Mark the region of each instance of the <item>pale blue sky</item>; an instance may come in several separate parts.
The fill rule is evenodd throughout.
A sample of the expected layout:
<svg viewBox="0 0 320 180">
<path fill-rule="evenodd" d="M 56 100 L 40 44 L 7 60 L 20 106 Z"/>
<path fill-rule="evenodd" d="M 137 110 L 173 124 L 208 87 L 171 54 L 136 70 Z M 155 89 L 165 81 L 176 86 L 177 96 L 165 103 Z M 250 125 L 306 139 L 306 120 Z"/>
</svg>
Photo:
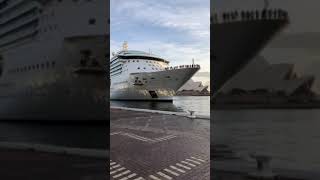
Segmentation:
<svg viewBox="0 0 320 180">
<path fill-rule="evenodd" d="M 124 41 L 128 41 L 129 49 L 147 51 L 151 50 L 154 53 L 169 60 L 171 65 L 192 64 L 192 58 L 194 58 L 196 63 L 201 65 L 201 72 L 210 72 L 210 0 L 204 0 L 133 0 L 111 0 L 110 6 L 111 12 L 111 44 L 111 52 L 116 52 L 120 50 Z M 193 79 L 200 80 L 205 82 L 209 81 L 208 73 L 200 73 Z"/>
</svg>

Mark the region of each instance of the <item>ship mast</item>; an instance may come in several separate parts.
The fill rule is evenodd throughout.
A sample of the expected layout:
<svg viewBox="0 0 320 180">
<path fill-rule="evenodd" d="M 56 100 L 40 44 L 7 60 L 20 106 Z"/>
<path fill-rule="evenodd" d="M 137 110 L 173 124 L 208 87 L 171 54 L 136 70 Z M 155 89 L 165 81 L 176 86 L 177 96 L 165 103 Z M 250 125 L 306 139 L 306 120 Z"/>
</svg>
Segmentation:
<svg viewBox="0 0 320 180">
<path fill-rule="evenodd" d="M 128 44 L 126 40 L 123 44 L 122 49 L 123 47 L 123 51 L 128 51 Z"/>
</svg>

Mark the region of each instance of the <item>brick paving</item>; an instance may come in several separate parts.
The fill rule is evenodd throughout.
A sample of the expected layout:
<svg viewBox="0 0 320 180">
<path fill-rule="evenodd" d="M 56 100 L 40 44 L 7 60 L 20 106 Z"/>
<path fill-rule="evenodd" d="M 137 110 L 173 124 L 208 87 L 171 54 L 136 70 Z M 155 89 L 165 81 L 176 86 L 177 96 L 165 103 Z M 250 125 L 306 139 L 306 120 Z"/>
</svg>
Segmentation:
<svg viewBox="0 0 320 180">
<path fill-rule="evenodd" d="M 210 180 L 210 125 L 208 120 L 197 120 L 179 116 L 154 113 L 137 112 L 124 110 L 119 110 L 111 109 L 110 134 L 110 178 L 113 179 L 129 180 L 134 179 L 151 179 L 156 180 L 160 179 L 195 180 Z"/>
</svg>

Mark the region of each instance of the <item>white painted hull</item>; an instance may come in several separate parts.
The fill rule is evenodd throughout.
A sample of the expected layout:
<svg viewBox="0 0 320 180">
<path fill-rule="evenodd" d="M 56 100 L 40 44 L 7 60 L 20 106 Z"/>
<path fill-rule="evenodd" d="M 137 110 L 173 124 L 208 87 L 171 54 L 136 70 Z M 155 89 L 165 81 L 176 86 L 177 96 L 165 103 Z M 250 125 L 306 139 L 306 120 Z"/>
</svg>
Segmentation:
<svg viewBox="0 0 320 180">
<path fill-rule="evenodd" d="M 80 73 L 76 71 L 79 66 L 79 57 L 78 52 L 83 48 L 92 48 L 93 55 L 95 55 L 99 63 L 103 64 L 105 60 L 104 54 L 105 54 L 104 36 L 95 36 L 83 38 L 78 37 L 69 42 L 69 40 L 62 41 L 60 49 L 58 45 L 54 46 L 61 50 L 57 50 L 57 55 L 61 61 L 56 61 L 55 66 L 36 70 L 31 70 L 27 72 L 20 72 L 13 75 L 4 74 L 0 81 L 0 120 L 7 120 L 11 119 L 22 120 L 28 119 L 39 120 L 104 120 L 108 118 L 108 115 L 105 97 L 107 96 L 107 82 L 105 78 L 105 73 L 101 72 L 95 73 Z M 22 58 L 30 55 L 30 50 L 37 47 L 41 52 L 32 54 L 34 62 L 41 58 L 43 50 L 45 52 L 47 47 L 41 47 L 41 43 L 33 43 L 29 46 L 23 47 L 24 51 L 20 50 L 20 55 L 3 53 L 4 59 L 10 59 L 7 69 Z M 33 61 L 29 61 L 31 65 Z"/>
<path fill-rule="evenodd" d="M 0 26 L 0 31 L 8 30 L 8 28 L 19 25 L 20 30 L 13 34 L 0 39 L 0 54 L 3 60 L 3 70 L 0 76 L 0 120 L 71 120 L 75 121 L 80 120 L 107 120 L 109 116 L 105 98 L 108 94 L 108 84 L 105 78 L 106 72 L 103 71 L 106 63 L 105 59 L 108 47 L 108 38 L 109 30 L 108 26 L 109 4 L 106 0 L 75 4 L 73 1 L 40 1 L 26 1 L 17 8 L 12 8 L 12 13 L 4 14 L 0 19 L 3 21 L 10 16 L 17 18 L 32 5 L 36 3 L 39 10 L 33 13 L 31 17 L 40 22 L 35 26 L 25 27 L 20 25 L 26 21 L 26 17 L 23 17 L 11 25 L 7 25 L 4 29 Z M 29 32 L 37 32 L 35 35 L 24 40 L 13 41 L 17 36 L 25 37 L 24 33 Z M 86 64 L 81 64 L 81 60 L 85 59 L 83 51 L 90 52 L 90 56 L 86 57 Z M 18 3 L 18 1 L 9 1 L 9 3 Z M 5 44 L 7 41 L 12 43 Z"/>
<path fill-rule="evenodd" d="M 172 101 L 172 97 L 175 95 L 176 91 L 192 77 L 200 68 L 185 68 L 183 69 L 176 69 L 163 71 L 153 72 L 148 72 L 136 73 L 130 74 L 129 78 L 121 81 L 116 82 L 112 82 L 110 90 L 110 96 L 111 100 L 139 100 L 162 101 Z M 142 80 L 142 84 L 134 85 L 136 76 L 141 80 Z M 150 91 L 154 91 L 155 95 L 150 94 Z"/>
</svg>

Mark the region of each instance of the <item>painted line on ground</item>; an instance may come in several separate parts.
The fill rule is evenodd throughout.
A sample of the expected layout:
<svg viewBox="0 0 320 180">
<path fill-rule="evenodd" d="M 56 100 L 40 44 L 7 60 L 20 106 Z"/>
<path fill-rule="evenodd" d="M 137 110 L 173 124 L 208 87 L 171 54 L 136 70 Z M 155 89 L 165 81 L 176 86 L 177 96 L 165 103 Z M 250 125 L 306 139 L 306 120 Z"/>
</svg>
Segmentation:
<svg viewBox="0 0 320 180">
<path fill-rule="evenodd" d="M 157 172 L 157 174 L 169 180 L 172 180 L 172 177 L 168 176 L 168 175 L 161 172 Z"/>
<path fill-rule="evenodd" d="M 112 164 L 115 166 L 110 167 L 110 176 L 111 174 L 113 179 L 126 180 L 144 180 L 144 178 L 142 177 L 135 177 L 138 176 L 137 173 L 135 173 L 118 163 L 114 161 L 110 160 L 110 164 Z"/>
<path fill-rule="evenodd" d="M 193 168 L 196 168 L 199 164 L 199 166 L 203 164 L 198 162 L 199 161 L 191 160 L 198 163 L 193 164 L 186 161 L 193 159 L 201 160 L 202 163 L 207 162 L 204 160 L 199 158 L 195 158 L 194 156 L 189 157 L 191 158 L 187 158 L 179 162 L 174 165 L 169 165 L 169 167 L 162 169 L 164 170 L 148 176 L 154 180 L 160 180 L 164 179 L 169 180 L 173 180 L 174 178 L 187 173 L 187 172 L 191 172 Z"/>
<path fill-rule="evenodd" d="M 179 176 L 179 174 L 175 172 L 170 170 L 170 169 L 165 168 L 164 171 L 168 172 L 176 176 Z"/>
<path fill-rule="evenodd" d="M 130 138 L 145 142 L 150 143 L 157 143 L 170 140 L 171 139 L 178 137 L 175 135 L 167 135 L 165 136 L 152 139 L 147 137 L 140 136 L 132 133 L 118 132 L 112 132 L 114 133 L 110 133 L 110 135 L 119 135 L 126 136 Z"/>
</svg>

